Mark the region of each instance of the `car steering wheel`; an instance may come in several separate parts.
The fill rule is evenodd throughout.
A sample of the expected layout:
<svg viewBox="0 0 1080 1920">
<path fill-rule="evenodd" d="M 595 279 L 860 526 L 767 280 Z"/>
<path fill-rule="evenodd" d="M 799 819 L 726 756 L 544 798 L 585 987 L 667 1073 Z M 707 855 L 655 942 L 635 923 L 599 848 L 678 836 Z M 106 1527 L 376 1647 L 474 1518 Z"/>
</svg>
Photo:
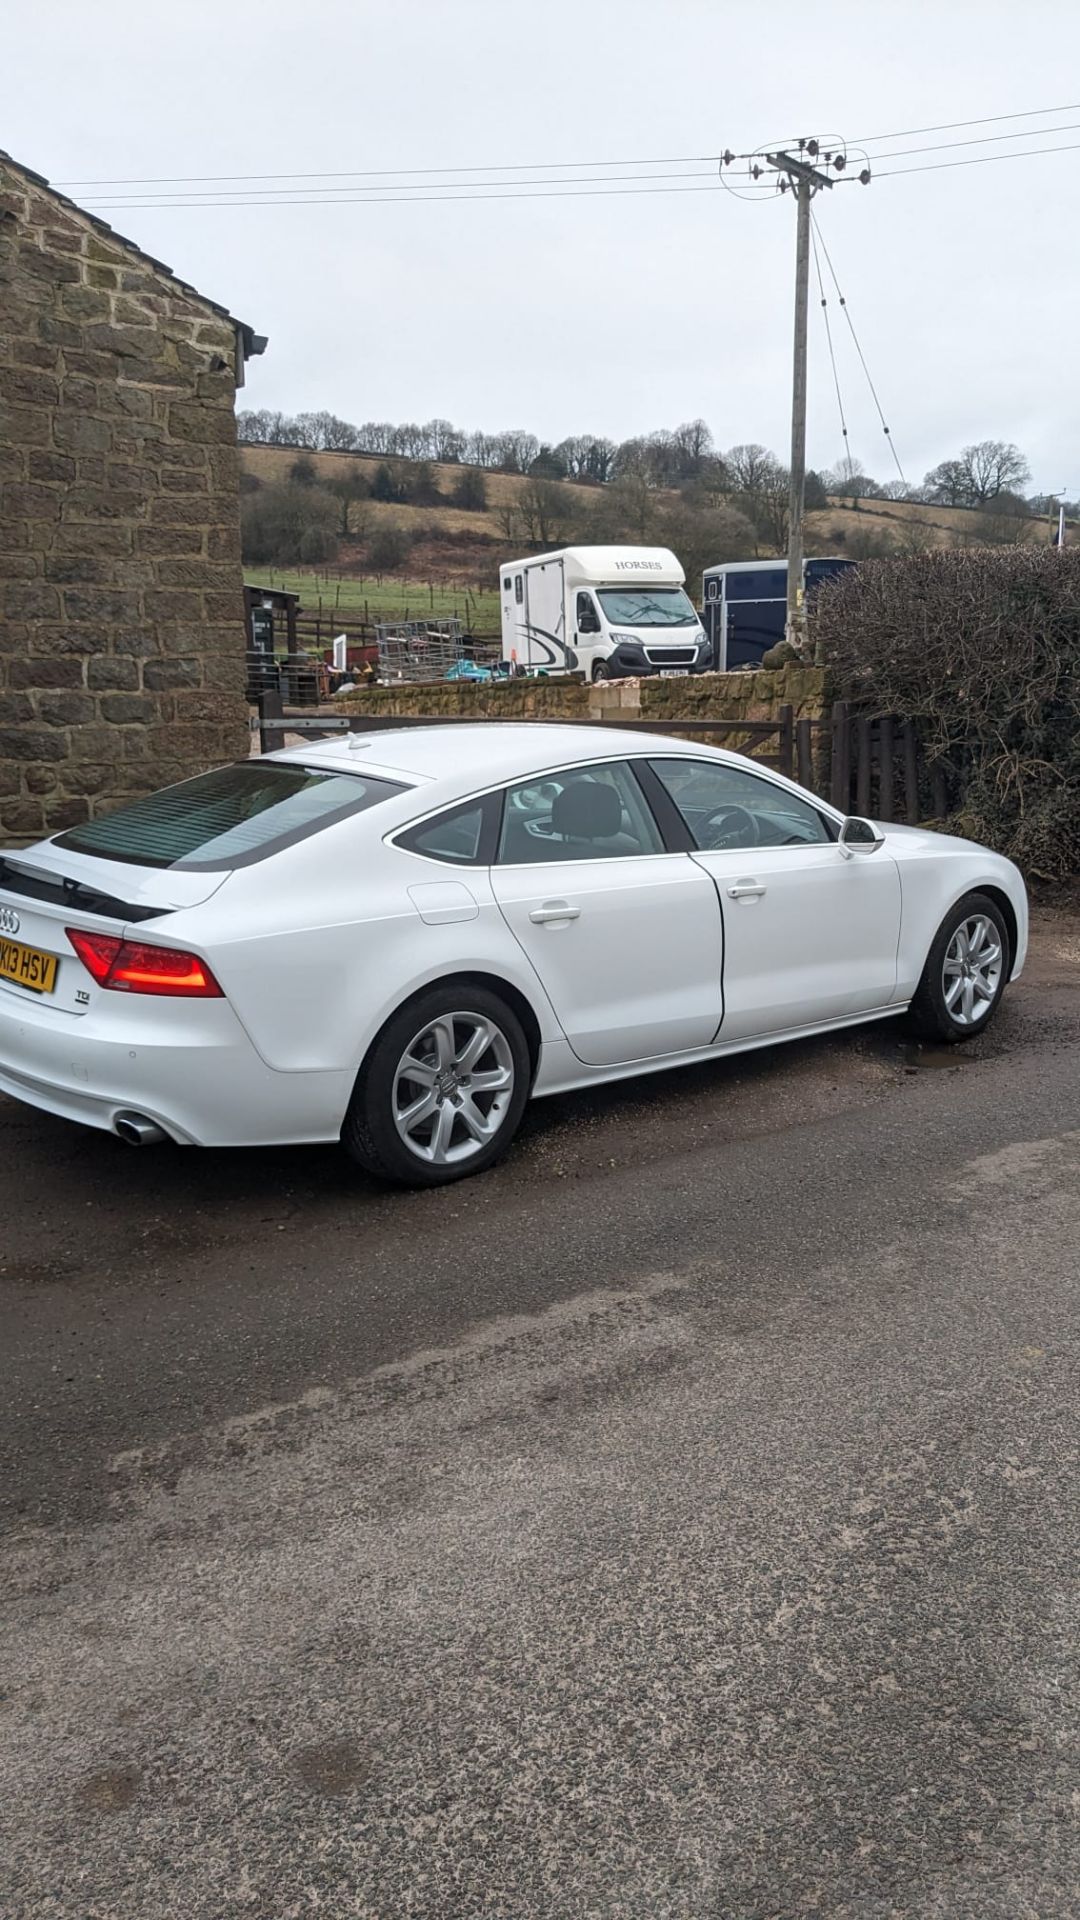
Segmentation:
<svg viewBox="0 0 1080 1920">
<path fill-rule="evenodd" d="M 736 804 L 718 807 L 704 823 L 707 850 L 720 850 L 739 847 L 752 847 L 760 844 L 760 824 L 748 809 Z"/>
</svg>

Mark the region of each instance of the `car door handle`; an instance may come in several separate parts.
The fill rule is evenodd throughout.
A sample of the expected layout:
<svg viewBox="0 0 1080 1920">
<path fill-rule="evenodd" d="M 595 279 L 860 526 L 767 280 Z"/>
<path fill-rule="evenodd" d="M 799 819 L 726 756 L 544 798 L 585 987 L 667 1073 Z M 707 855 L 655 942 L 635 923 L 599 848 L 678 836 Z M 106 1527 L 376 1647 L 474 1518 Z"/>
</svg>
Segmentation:
<svg viewBox="0 0 1080 1920">
<path fill-rule="evenodd" d="M 580 915 L 580 908 L 569 903 L 554 901 L 533 909 L 528 913 L 531 923 L 540 925 L 550 923 L 576 920 Z"/>
<path fill-rule="evenodd" d="M 751 879 L 744 882 L 734 884 L 727 889 L 728 894 L 732 899 L 751 898 L 757 898 L 763 896 L 766 892 L 766 886 Z"/>
</svg>

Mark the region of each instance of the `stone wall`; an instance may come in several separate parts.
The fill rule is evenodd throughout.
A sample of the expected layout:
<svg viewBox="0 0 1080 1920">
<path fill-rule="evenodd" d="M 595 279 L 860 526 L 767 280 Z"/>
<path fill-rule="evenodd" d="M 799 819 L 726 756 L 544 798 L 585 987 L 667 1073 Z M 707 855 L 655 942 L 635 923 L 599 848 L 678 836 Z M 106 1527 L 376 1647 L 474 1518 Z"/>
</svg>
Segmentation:
<svg viewBox="0 0 1080 1920">
<path fill-rule="evenodd" d="M 594 697 L 602 691 L 568 679 L 519 679 L 488 683 L 464 681 L 418 685 L 376 686 L 343 697 L 334 703 L 334 711 L 349 710 L 375 715 L 444 718 L 449 717 L 558 719 L 599 717 Z"/>
<path fill-rule="evenodd" d="M 426 686 L 376 687 L 343 698 L 335 706 L 373 715 L 579 719 L 614 723 L 642 719 L 666 722 L 674 735 L 692 719 L 728 721 L 778 721 L 781 707 L 791 704 L 795 718 L 822 719 L 826 703 L 825 673 L 817 668 L 787 666 L 775 671 L 737 672 L 671 679 L 651 678 L 604 682 L 591 686 L 558 678 L 491 683 L 459 682 Z M 776 739 L 752 740 L 734 733 L 718 743 L 735 750 L 776 754 Z"/>
<path fill-rule="evenodd" d="M 23 842 L 107 809 L 123 799 L 247 751 L 234 399 L 239 345 L 234 321 L 14 165 L 0 159 L 0 839 Z"/>
</svg>

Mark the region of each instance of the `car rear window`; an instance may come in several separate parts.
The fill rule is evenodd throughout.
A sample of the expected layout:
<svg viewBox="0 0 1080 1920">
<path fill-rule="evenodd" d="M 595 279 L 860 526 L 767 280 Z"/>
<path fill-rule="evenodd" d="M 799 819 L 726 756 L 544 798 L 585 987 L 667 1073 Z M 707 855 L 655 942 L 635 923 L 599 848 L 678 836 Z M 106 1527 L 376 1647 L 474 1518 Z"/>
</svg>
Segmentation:
<svg viewBox="0 0 1080 1920">
<path fill-rule="evenodd" d="M 339 773 L 310 767 L 252 763 L 225 767 L 167 788 L 61 834 L 53 843 L 65 849 L 145 866 L 230 869 L 249 864 L 405 789 L 404 785 L 360 772 Z"/>
</svg>

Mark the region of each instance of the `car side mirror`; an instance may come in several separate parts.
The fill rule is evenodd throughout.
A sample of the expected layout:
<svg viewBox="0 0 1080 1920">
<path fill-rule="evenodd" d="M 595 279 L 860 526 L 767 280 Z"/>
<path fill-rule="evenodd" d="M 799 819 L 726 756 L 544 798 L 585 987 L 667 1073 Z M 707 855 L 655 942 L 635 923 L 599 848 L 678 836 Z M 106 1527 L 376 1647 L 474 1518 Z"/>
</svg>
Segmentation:
<svg viewBox="0 0 1080 1920">
<path fill-rule="evenodd" d="M 844 822 L 840 830 L 839 843 L 841 851 L 845 858 L 850 858 L 857 854 L 869 854 L 878 851 L 885 841 L 876 824 L 862 817 L 850 816 Z"/>
</svg>

